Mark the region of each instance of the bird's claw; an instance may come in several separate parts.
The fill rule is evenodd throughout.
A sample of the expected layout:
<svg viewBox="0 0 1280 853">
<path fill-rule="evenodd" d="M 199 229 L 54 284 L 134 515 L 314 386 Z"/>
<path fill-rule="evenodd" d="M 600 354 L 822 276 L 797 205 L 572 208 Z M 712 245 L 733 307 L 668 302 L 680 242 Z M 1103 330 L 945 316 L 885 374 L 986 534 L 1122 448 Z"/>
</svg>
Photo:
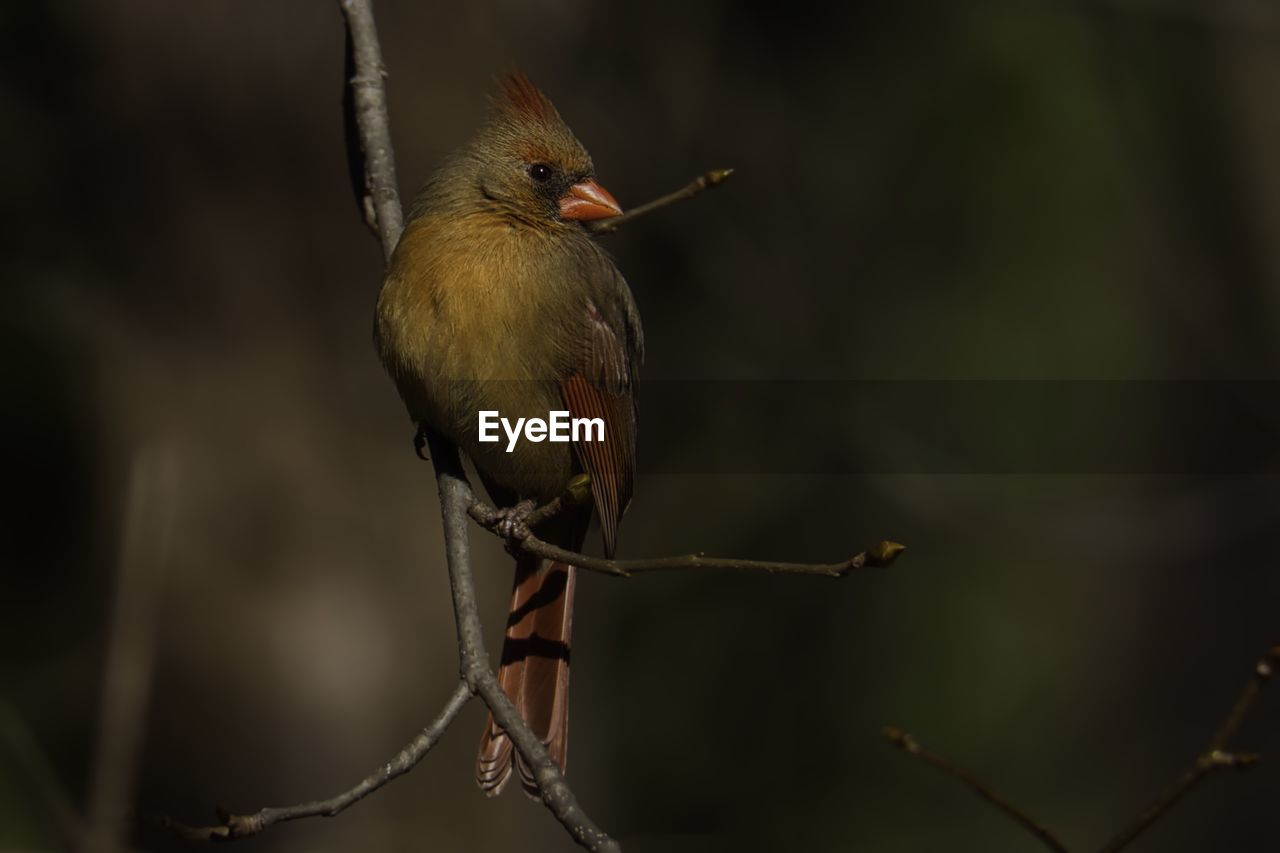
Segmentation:
<svg viewBox="0 0 1280 853">
<path fill-rule="evenodd" d="M 522 540 L 528 537 L 531 533 L 525 521 L 537 506 L 534 501 L 525 499 L 510 507 L 498 509 L 494 529 L 497 534 L 510 541 Z"/>
<path fill-rule="evenodd" d="M 415 453 L 422 461 L 429 461 L 429 457 L 424 451 L 427 444 L 427 429 L 425 425 L 419 424 L 413 440 Z"/>
</svg>

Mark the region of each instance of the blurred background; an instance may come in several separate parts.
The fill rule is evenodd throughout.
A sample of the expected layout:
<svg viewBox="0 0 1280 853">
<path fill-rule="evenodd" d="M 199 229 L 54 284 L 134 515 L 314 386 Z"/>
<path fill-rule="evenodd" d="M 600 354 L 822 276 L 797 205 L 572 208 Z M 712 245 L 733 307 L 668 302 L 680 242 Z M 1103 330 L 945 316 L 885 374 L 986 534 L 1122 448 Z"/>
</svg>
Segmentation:
<svg viewBox="0 0 1280 853">
<path fill-rule="evenodd" d="M 642 475 L 622 536 L 622 557 L 691 552 L 828 562 L 888 537 L 910 548 L 896 566 L 843 580 L 722 575 L 583 578 L 577 590 L 570 779 L 587 810 L 629 850 L 1038 850 L 1037 842 L 960 786 L 886 744 L 880 728 L 893 723 L 977 773 L 1081 850 L 1100 846 L 1201 751 L 1278 630 L 1276 401 L 1280 362 L 1280 12 L 1272 2 L 850 3 L 810 9 L 766 3 L 415 2 L 377 2 L 401 184 L 407 196 L 481 120 L 494 75 L 517 64 L 551 95 L 625 208 L 676 188 L 709 167 L 736 167 L 728 185 L 606 237 L 641 306 L 649 348 L 641 428 Z M 342 141 L 343 29 L 336 3 L 122 0 L 6 5 L 0 10 L 3 336 L 4 589 L 0 612 L 0 849 L 64 850 L 96 778 L 117 807 L 212 823 L 215 803 L 240 812 L 335 794 L 386 760 L 441 708 L 458 672 L 433 481 L 369 339 L 382 260 L 353 200 Z M 335 819 L 287 824 L 242 845 L 260 851 L 572 849 L 558 824 L 517 792 L 487 801 L 471 781 L 483 710 L 473 702 L 422 766 Z M 1212 778 L 1134 845 L 1143 851 L 1258 850 L 1272 846 L 1280 767 Z M 1196 441 L 1161 439 L 1199 409 L 1172 391 L 1161 406 L 1124 408 L 1131 395 L 1165 380 L 1193 380 L 1240 403 Z M 497 541 L 478 535 L 476 571 L 493 651 L 512 576 Z M 1265 694 L 1231 746 L 1280 757 L 1280 696 Z M 1079 380 L 1083 403 L 1037 418 L 1043 380 Z M 135 699 L 136 713 L 104 720 L 104 694 Z M 911 406 L 861 406 L 869 387 L 913 401 Z M 114 631 L 128 665 L 107 677 L 106 639 Z M 770 442 L 725 452 L 743 429 Z M 143 838 L 142 849 L 188 849 L 178 840 Z M 1045 452 L 1073 435 L 1066 457 Z"/>
</svg>

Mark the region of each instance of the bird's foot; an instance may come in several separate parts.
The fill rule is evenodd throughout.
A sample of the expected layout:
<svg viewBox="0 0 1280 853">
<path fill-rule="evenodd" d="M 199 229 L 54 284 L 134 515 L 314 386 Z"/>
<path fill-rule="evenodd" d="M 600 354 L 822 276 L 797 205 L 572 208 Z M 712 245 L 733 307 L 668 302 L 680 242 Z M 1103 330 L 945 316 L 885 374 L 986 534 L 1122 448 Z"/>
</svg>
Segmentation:
<svg viewBox="0 0 1280 853">
<path fill-rule="evenodd" d="M 567 483 L 561 500 L 572 506 L 587 502 L 591 497 L 591 476 L 584 472 L 576 475 Z"/>
<path fill-rule="evenodd" d="M 510 507 L 498 509 L 496 513 L 496 520 L 493 529 L 498 535 L 510 541 L 516 541 L 525 539 L 531 534 L 526 521 L 536 507 L 534 500 L 525 499 Z"/>
<path fill-rule="evenodd" d="M 415 453 L 422 461 L 429 461 L 429 456 L 424 452 L 427 445 L 427 427 L 423 424 L 419 424 L 413 440 Z"/>
</svg>

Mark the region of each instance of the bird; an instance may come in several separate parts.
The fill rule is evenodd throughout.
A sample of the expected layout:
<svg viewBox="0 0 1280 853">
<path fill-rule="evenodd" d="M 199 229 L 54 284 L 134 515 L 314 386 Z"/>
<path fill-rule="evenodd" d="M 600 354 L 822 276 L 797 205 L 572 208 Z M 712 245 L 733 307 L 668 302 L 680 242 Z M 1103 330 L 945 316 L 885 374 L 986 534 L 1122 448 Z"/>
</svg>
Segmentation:
<svg viewBox="0 0 1280 853">
<path fill-rule="evenodd" d="M 596 243 L 584 223 L 621 215 L 619 203 L 597 181 L 592 159 L 546 95 L 518 70 L 501 77 L 486 118 L 474 135 L 441 165 L 418 194 L 381 286 L 375 314 L 374 346 L 417 427 L 445 438 L 466 453 L 495 504 L 517 514 L 560 495 L 573 478 L 587 474 L 591 498 L 537 527 L 537 536 L 570 551 L 581 552 L 593 513 L 599 520 L 605 555 L 614 556 L 620 521 L 633 495 L 635 462 L 637 379 L 644 356 L 643 330 L 633 294 L 609 255 Z M 516 552 L 515 578 L 498 673 L 498 682 L 562 771 L 566 765 L 571 628 L 577 568 Z M 522 441 L 508 451 L 507 442 L 481 442 L 478 412 L 495 411 L 512 422 L 565 410 L 574 418 L 602 419 L 604 430 L 583 430 L 578 442 Z M 527 794 L 539 796 L 534 774 L 490 712 L 475 765 L 478 785 L 490 797 L 502 792 L 515 767 Z"/>
</svg>

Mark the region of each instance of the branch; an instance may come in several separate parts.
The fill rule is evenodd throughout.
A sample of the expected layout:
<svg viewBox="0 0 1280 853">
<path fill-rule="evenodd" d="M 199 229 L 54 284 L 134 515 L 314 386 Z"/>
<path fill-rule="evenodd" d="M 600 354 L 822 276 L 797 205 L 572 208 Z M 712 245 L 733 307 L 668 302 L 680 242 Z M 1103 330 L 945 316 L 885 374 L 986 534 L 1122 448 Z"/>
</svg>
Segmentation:
<svg viewBox="0 0 1280 853">
<path fill-rule="evenodd" d="M 841 562 L 824 564 L 765 561 L 731 558 L 708 557 L 701 553 L 659 558 L 616 560 L 589 556 L 559 548 L 530 534 L 520 542 L 521 549 L 544 558 L 569 563 L 577 567 L 618 577 L 628 577 L 636 573 L 684 570 L 715 570 L 778 574 L 798 574 L 839 578 L 864 567 L 888 567 L 905 548 L 901 543 L 885 540 Z"/>
<path fill-rule="evenodd" d="M 1255 666 L 1253 674 L 1206 749 L 1173 785 L 1141 812 L 1137 818 L 1102 848 L 1104 853 L 1115 853 L 1125 848 L 1160 818 L 1169 812 L 1185 795 L 1216 770 L 1223 768 L 1247 768 L 1257 763 L 1261 757 L 1258 753 L 1235 753 L 1226 751 L 1226 746 L 1255 702 L 1263 686 L 1271 677 L 1276 667 L 1280 665 L 1280 645 L 1275 645 Z"/>
<path fill-rule="evenodd" d="M 530 528 L 558 513 L 562 507 L 573 501 L 568 495 L 556 498 L 533 511 L 521 523 L 504 532 L 501 527 L 508 517 L 474 496 L 466 512 L 482 527 L 526 552 L 550 560 L 568 563 L 580 568 L 617 577 L 629 577 L 636 573 L 685 570 L 715 570 L 813 575 L 838 578 L 865 567 L 888 567 L 907 546 L 888 540 L 881 541 L 874 546 L 843 561 L 832 563 L 799 563 L 708 557 L 700 553 L 671 557 L 625 560 L 598 558 L 560 548 L 537 537 Z"/>
<path fill-rule="evenodd" d="M 1050 830 L 999 794 L 971 773 L 940 755 L 924 749 L 911 735 L 895 726 L 884 729 L 885 736 L 896 746 L 958 780 L 1032 834 L 1048 848 L 1056 853 L 1067 853 L 1067 848 Z"/>
<path fill-rule="evenodd" d="M 633 208 L 617 216 L 598 220 L 584 222 L 583 226 L 589 231 L 596 234 L 611 234 L 621 225 L 631 220 L 681 201 L 693 198 L 706 190 L 720 185 L 733 173 L 734 169 L 717 169 L 706 172 L 684 187 L 674 192 Z"/>
<path fill-rule="evenodd" d="M 359 144 L 360 158 L 349 149 L 353 173 L 363 173 L 365 192 L 362 203 L 368 225 L 380 239 L 385 260 L 389 260 L 403 228 L 403 216 L 399 198 L 384 83 L 385 71 L 370 0 L 338 0 L 346 22 L 349 68 L 350 101 L 343 97 L 348 143 L 354 138 Z"/>
<path fill-rule="evenodd" d="M 460 682 L 438 717 L 393 758 L 348 790 L 327 799 L 283 807 L 267 807 L 248 815 L 236 815 L 219 812 L 220 825 L 195 827 L 166 816 L 149 819 L 151 825 L 167 830 L 188 840 L 211 841 L 231 840 L 256 835 L 276 824 L 297 819 L 321 816 L 332 817 L 410 770 L 419 763 L 441 738 L 451 723 L 473 695 L 470 686 L 465 682 Z"/>
</svg>

